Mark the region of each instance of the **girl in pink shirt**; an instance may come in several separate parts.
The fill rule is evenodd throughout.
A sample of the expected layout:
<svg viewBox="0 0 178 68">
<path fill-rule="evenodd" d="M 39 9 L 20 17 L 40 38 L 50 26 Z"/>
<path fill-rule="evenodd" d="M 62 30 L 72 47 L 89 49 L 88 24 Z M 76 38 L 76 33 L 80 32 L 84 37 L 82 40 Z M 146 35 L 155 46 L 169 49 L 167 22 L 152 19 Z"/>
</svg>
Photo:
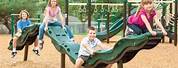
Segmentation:
<svg viewBox="0 0 178 68">
<path fill-rule="evenodd" d="M 70 29 L 66 26 L 65 25 L 64 16 L 63 18 L 61 10 L 58 4 L 56 3 L 58 3 L 57 0 L 48 0 L 48 4 L 46 8 L 45 7 L 44 16 L 43 22 L 40 26 L 39 29 L 38 40 L 40 41 L 38 41 L 41 48 L 42 50 L 43 44 L 43 39 L 45 31 L 46 31 L 48 30 L 48 26 L 58 25 L 65 29 L 69 38 L 72 39 L 73 37 L 73 35 Z"/>
<path fill-rule="evenodd" d="M 156 36 L 156 32 L 152 30 L 151 26 L 149 25 L 153 23 L 153 21 L 155 21 L 159 28 L 160 28 L 164 35 L 167 35 L 167 33 L 160 22 L 159 21 L 158 16 L 157 18 L 157 14 L 153 6 L 153 0 L 142 0 L 140 4 L 140 6 L 138 10 L 135 14 L 130 16 L 128 19 L 128 27 L 130 28 L 135 32 L 133 33 L 140 34 L 144 33 L 148 31 L 154 36 Z"/>
</svg>

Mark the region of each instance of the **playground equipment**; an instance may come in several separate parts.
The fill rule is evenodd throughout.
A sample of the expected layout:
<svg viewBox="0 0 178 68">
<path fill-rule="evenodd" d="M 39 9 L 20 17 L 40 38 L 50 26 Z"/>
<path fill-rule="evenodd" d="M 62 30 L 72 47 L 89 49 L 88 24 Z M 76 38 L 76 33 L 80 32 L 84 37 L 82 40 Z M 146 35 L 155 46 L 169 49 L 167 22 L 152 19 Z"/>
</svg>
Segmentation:
<svg viewBox="0 0 178 68">
<path fill-rule="evenodd" d="M 162 1 L 155 1 L 153 2 L 159 4 L 155 7 L 159 7 L 157 6 L 161 5 L 162 9 L 161 23 L 162 22 L 164 29 L 165 27 L 168 33 L 169 41 L 171 44 L 173 39 L 174 41 L 174 45 L 177 46 L 177 0 L 166 1 L 160 0 Z M 169 16 L 172 17 L 171 20 L 171 22 L 170 20 L 167 27 L 165 17 L 166 13 L 168 4 L 170 4 L 170 14 L 171 14 L 174 16 Z M 174 9 L 175 7 L 174 11 L 175 9 L 174 14 L 174 15 L 172 14 L 172 10 L 173 6 L 172 5 L 174 2 L 175 4 Z M 135 2 L 141 2 L 139 1 L 130 1 L 132 0 L 128 1 L 132 3 Z M 164 38 L 163 36 L 162 42 L 164 42 Z"/>
<path fill-rule="evenodd" d="M 28 45 L 31 45 L 37 37 L 38 33 L 39 32 L 35 32 L 38 31 L 38 27 L 40 26 L 36 25 L 32 26 L 34 25 L 29 26 L 31 27 L 25 28 L 22 32 L 22 34 L 24 34 L 22 37 L 21 35 L 17 41 L 17 48 L 15 49 L 20 50 L 22 50 L 25 45 L 24 59 L 24 61 L 27 61 L 28 55 Z M 11 42 L 10 40 L 8 49 L 11 50 L 12 50 L 13 46 L 12 42 L 13 44 L 13 39 L 15 32 L 15 16 L 18 16 L 20 14 L 11 14 L 11 21 L 12 19 L 11 24 L 11 29 L 12 27 L 11 32 Z M 37 17 L 39 18 L 30 18 L 30 20 L 35 20 L 39 22 L 40 22 L 40 16 Z M 25 37 L 27 38 L 24 38 Z"/>
<path fill-rule="evenodd" d="M 125 63 L 129 61 L 136 55 L 139 50 L 144 49 L 150 49 L 156 46 L 161 40 L 162 34 L 158 32 L 158 35 L 156 37 L 152 37 L 150 33 L 146 33 L 142 35 L 131 35 L 127 37 L 125 37 L 121 39 L 115 44 L 113 49 L 109 50 L 101 50 L 96 52 L 96 54 L 87 60 L 86 64 L 83 65 L 88 68 L 92 67 L 97 68 L 103 68 L 101 67 L 108 65 L 106 64 L 117 63 L 122 67 L 123 63 Z M 79 48 L 80 46 L 72 41 L 68 38 L 66 32 L 61 27 L 56 25 L 53 25 L 48 27 L 47 35 L 51 38 L 51 40 L 55 47 L 59 52 L 63 54 L 67 54 L 72 62 L 75 63 L 76 60 L 78 55 Z M 18 42 L 17 44 L 23 43 L 25 44 L 30 43 L 33 41 L 27 41 L 28 39 L 37 37 L 36 36 L 36 33 L 34 36 L 33 32 L 37 33 L 39 32 L 35 30 L 35 31 L 32 29 L 38 29 L 39 25 L 37 24 L 35 24 L 28 28 L 27 29 L 27 30 L 22 33 L 22 38 L 19 38 L 25 40 L 22 42 Z M 17 48 L 22 48 L 25 46 L 17 46 Z M 34 40 L 36 39 L 32 39 Z M 31 31 L 32 30 L 34 31 Z"/>
<path fill-rule="evenodd" d="M 109 32 L 109 38 L 113 37 L 115 35 L 122 30 L 123 26 L 123 18 L 116 20 L 112 26 L 110 27 Z M 101 32 L 97 32 L 96 34 L 96 37 L 101 40 L 106 40 L 107 38 L 107 30 Z"/>
</svg>

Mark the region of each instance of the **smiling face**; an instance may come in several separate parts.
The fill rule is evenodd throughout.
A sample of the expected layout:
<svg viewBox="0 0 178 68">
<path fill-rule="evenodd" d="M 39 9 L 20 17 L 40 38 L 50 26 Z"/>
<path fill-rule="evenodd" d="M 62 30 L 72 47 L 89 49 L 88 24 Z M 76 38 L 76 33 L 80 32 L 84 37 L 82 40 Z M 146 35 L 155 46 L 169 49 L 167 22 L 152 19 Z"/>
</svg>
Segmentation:
<svg viewBox="0 0 178 68">
<path fill-rule="evenodd" d="M 96 37 L 96 31 L 94 27 L 89 27 L 88 30 L 88 36 L 89 40 L 93 41 Z"/>
<path fill-rule="evenodd" d="M 24 10 L 21 10 L 19 17 L 21 19 L 28 19 L 29 18 L 29 14 L 28 11 Z"/>
<path fill-rule="evenodd" d="M 90 40 L 94 40 L 96 37 L 96 31 L 94 30 L 89 30 L 88 35 L 88 36 Z"/>
<path fill-rule="evenodd" d="M 22 19 L 27 19 L 27 15 L 28 17 L 27 13 L 23 12 L 21 13 Z"/>
<path fill-rule="evenodd" d="M 55 7 L 57 4 L 57 0 L 50 0 L 50 3 L 51 7 Z"/>
</svg>

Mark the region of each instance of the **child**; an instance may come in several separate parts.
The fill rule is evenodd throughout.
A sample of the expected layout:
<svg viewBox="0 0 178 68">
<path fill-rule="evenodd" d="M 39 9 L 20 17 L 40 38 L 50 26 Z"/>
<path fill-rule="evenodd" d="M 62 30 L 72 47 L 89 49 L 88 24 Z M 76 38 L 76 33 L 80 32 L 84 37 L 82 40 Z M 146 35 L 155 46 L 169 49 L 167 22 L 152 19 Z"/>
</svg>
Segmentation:
<svg viewBox="0 0 178 68">
<path fill-rule="evenodd" d="M 21 35 L 21 34 L 24 29 L 24 28 L 28 27 L 31 23 L 31 21 L 29 19 L 29 13 L 25 10 L 21 10 L 19 17 L 20 19 L 17 23 L 17 32 L 14 37 L 13 40 L 13 47 L 12 54 L 12 58 L 15 57 L 16 53 L 17 55 L 16 49 L 16 47 L 17 43 L 16 45 L 17 40 Z M 34 47 L 33 51 L 39 56 L 38 47 L 37 43 L 38 45 L 37 38 L 34 43 Z"/>
<path fill-rule="evenodd" d="M 70 30 L 71 29 L 66 28 L 68 27 L 64 28 L 65 22 L 64 21 L 64 17 L 62 15 L 61 10 L 58 4 L 57 5 L 57 0 L 49 0 L 48 4 L 44 12 L 44 16 L 45 16 L 43 20 L 43 22 L 40 26 L 39 29 L 39 33 L 38 38 L 39 42 L 38 40 L 40 46 L 43 46 L 43 38 L 45 31 L 49 30 L 48 29 L 48 26 L 53 25 L 59 25 L 63 27 L 61 28 L 63 28 L 67 31 L 67 35 L 68 34 L 70 39 L 74 38 L 73 37 L 73 35 Z M 61 19 L 61 23 L 60 21 Z"/>
<path fill-rule="evenodd" d="M 96 32 L 94 27 L 89 27 L 88 32 L 88 37 L 85 37 L 81 42 L 80 48 L 79 52 L 78 57 L 75 64 L 75 68 L 81 68 L 82 64 L 86 62 L 84 61 L 87 61 L 90 56 L 93 55 L 94 55 L 94 53 L 98 50 L 103 50 L 107 48 L 109 48 L 103 45 L 102 44 L 100 40 L 96 38 Z M 105 68 L 111 68 L 112 65 L 110 64 Z"/>
<path fill-rule="evenodd" d="M 153 19 L 154 20 L 163 33 L 163 35 L 167 35 L 167 33 L 160 22 L 159 21 L 158 16 L 157 18 L 157 14 L 154 8 L 153 4 L 153 0 L 142 0 L 140 4 L 140 6 L 137 12 L 133 15 L 129 17 L 128 22 L 128 27 L 132 29 L 134 32 L 134 33 L 139 34 L 140 34 L 144 33 L 148 31 L 154 36 L 156 36 L 156 32 L 152 30 L 151 25 L 149 25 L 153 23 Z"/>
</svg>

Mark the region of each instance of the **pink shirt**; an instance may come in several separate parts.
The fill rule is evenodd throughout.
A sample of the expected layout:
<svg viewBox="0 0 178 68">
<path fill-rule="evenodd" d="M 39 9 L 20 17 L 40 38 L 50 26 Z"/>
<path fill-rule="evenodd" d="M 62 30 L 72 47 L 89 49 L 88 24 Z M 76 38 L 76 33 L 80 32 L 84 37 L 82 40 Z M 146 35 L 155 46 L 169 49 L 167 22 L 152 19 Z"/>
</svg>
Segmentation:
<svg viewBox="0 0 178 68">
<path fill-rule="evenodd" d="M 139 14 L 135 16 L 135 14 L 131 15 L 128 19 L 128 23 L 131 24 L 135 24 L 139 26 L 139 27 L 145 29 L 143 28 L 147 28 L 146 27 L 141 17 L 141 15 L 145 15 L 149 23 L 152 23 L 153 21 L 153 19 L 156 14 L 155 10 L 152 11 L 149 18 L 148 15 L 147 17 L 146 10 L 144 9 L 140 9 L 139 13 L 137 13 Z"/>
<path fill-rule="evenodd" d="M 57 16 L 60 10 L 60 7 L 58 5 L 57 8 L 55 11 L 52 11 L 51 7 L 49 7 L 47 8 L 49 13 L 49 16 L 53 17 Z"/>
</svg>

